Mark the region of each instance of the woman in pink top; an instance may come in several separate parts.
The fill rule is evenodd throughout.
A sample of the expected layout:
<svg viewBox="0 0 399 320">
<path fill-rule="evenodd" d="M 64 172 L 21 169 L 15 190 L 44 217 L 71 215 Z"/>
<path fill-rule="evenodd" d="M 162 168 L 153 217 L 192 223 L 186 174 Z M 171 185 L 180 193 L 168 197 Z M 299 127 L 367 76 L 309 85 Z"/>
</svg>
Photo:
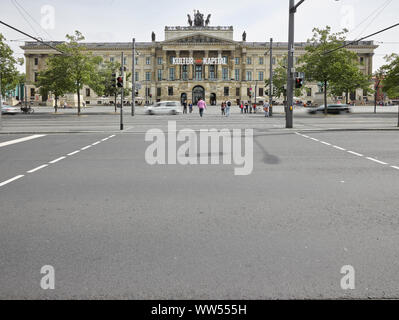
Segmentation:
<svg viewBox="0 0 399 320">
<path fill-rule="evenodd" d="M 204 110 L 207 108 L 205 101 L 204 101 L 201 99 L 200 98 L 197 104 L 198 108 L 199 108 L 200 116 L 201 117 L 203 117 Z"/>
</svg>

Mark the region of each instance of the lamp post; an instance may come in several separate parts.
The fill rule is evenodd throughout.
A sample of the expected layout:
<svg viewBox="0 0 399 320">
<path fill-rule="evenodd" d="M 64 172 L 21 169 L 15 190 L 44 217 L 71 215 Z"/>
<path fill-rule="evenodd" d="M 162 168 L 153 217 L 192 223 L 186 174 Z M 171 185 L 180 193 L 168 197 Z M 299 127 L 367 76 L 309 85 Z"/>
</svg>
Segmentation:
<svg viewBox="0 0 399 320">
<path fill-rule="evenodd" d="M 131 115 L 134 116 L 135 116 L 135 90 L 136 86 L 135 81 L 135 50 L 135 38 L 133 38 L 132 61 L 132 104 Z"/>
<path fill-rule="evenodd" d="M 271 38 L 270 41 L 270 74 L 269 93 L 269 116 L 272 117 L 273 115 L 273 47 L 272 49 L 273 43 L 273 38 Z"/>
</svg>

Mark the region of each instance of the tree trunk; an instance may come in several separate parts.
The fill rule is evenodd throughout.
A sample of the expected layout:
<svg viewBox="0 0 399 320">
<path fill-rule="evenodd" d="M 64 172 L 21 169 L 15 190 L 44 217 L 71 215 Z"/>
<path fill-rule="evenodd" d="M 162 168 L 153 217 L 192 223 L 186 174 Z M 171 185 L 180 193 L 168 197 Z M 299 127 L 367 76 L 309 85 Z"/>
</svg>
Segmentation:
<svg viewBox="0 0 399 320">
<path fill-rule="evenodd" d="M 79 83 L 77 84 L 77 88 L 78 104 L 78 115 L 79 117 L 81 112 L 80 105 L 80 94 Z"/>
<path fill-rule="evenodd" d="M 328 111 L 327 106 L 328 106 L 327 103 L 327 81 L 324 81 L 324 105 L 325 109 L 324 110 L 324 114 L 327 115 L 327 109 Z"/>
<path fill-rule="evenodd" d="M 58 98 L 59 97 L 55 96 L 55 113 L 57 113 L 58 105 Z"/>
<path fill-rule="evenodd" d="M 115 93 L 115 102 L 114 103 L 115 113 L 117 113 L 117 93 Z"/>
</svg>

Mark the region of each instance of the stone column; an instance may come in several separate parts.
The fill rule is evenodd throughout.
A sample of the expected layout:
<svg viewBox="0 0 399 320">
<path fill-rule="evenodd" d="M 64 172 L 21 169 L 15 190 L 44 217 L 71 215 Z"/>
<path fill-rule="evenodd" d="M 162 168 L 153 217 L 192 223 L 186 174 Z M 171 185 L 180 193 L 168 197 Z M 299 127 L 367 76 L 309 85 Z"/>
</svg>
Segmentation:
<svg viewBox="0 0 399 320">
<path fill-rule="evenodd" d="M 217 78 L 218 80 L 222 80 L 222 71 L 223 65 L 218 64 L 217 67 Z M 220 49 L 218 52 L 218 58 L 222 58 L 222 52 Z"/>
<path fill-rule="evenodd" d="M 194 75 L 193 71 L 194 65 L 188 65 L 188 70 L 189 74 L 188 76 L 189 80 L 193 80 L 193 73 Z M 189 53 L 189 58 L 193 58 L 194 57 L 194 53 L 193 50 L 190 50 Z"/>
<path fill-rule="evenodd" d="M 168 78 L 168 53 L 165 49 L 163 52 L 163 80 L 167 80 Z"/>
<path fill-rule="evenodd" d="M 204 80 L 208 80 L 209 78 L 209 66 L 210 65 L 206 64 L 204 66 Z M 208 58 L 209 56 L 209 50 L 206 50 L 205 53 L 204 58 Z"/>
<path fill-rule="evenodd" d="M 176 80 L 181 80 L 181 65 L 177 64 L 179 65 L 176 65 Z M 180 51 L 178 50 L 176 50 L 176 58 L 180 58 Z"/>
</svg>

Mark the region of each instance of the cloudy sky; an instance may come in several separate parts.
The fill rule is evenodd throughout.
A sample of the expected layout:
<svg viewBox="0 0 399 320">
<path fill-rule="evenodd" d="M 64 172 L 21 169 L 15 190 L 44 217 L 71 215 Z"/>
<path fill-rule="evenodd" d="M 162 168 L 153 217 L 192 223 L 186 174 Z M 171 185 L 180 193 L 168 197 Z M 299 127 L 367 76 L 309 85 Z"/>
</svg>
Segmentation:
<svg viewBox="0 0 399 320">
<path fill-rule="evenodd" d="M 212 14 L 211 26 L 234 26 L 235 40 L 241 40 L 242 31 L 247 31 L 247 41 L 268 41 L 272 37 L 277 41 L 286 42 L 288 37 L 288 0 L 254 0 L 248 1 L 226 0 L 205 0 L 197 1 L 185 0 L 153 1 L 119 0 L 0 0 L 0 19 L 28 33 L 46 40 L 64 40 L 67 33 L 71 34 L 75 30 L 81 31 L 89 42 L 128 42 L 134 37 L 139 41 L 150 41 L 152 30 L 157 34 L 157 41 L 164 40 L 164 26 L 187 26 L 187 13 L 192 15 L 194 8 L 205 14 Z M 350 31 L 348 39 L 357 39 L 399 22 L 397 15 L 399 11 L 399 0 L 306 0 L 300 7 L 296 15 L 296 41 L 305 41 L 311 37 L 313 27 L 331 26 L 335 32 L 345 27 Z M 384 56 L 399 51 L 399 27 L 371 38 L 380 46 L 375 53 L 374 70 L 384 63 Z M 19 47 L 26 38 L 0 24 L 0 33 L 4 34 L 17 57 L 22 57 L 22 51 Z"/>
</svg>

